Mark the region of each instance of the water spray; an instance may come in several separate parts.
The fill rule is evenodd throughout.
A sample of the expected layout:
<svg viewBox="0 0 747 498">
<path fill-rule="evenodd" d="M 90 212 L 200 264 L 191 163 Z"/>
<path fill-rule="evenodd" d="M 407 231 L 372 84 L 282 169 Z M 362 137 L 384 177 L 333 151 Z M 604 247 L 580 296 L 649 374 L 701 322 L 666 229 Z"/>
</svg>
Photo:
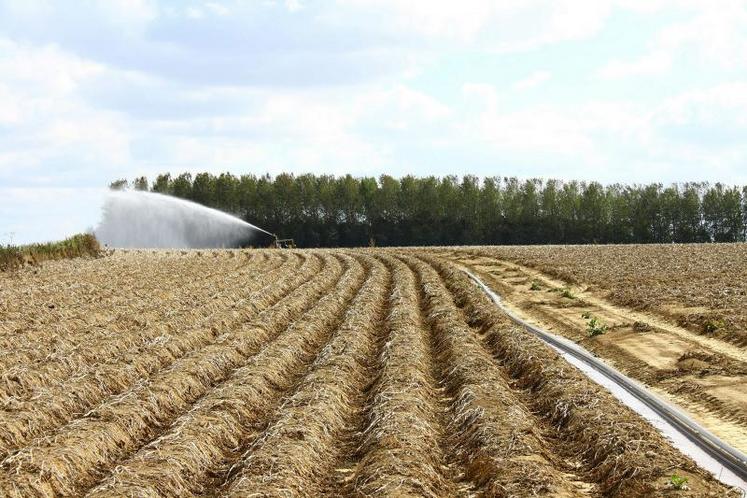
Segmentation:
<svg viewBox="0 0 747 498">
<path fill-rule="evenodd" d="M 101 243 L 111 247 L 126 248 L 217 248 L 240 247 L 251 245 L 266 246 L 277 241 L 277 237 L 269 232 L 221 211 L 203 206 L 196 203 L 170 196 L 142 191 L 110 191 L 107 196 L 103 206 L 102 218 L 94 233 Z"/>
</svg>

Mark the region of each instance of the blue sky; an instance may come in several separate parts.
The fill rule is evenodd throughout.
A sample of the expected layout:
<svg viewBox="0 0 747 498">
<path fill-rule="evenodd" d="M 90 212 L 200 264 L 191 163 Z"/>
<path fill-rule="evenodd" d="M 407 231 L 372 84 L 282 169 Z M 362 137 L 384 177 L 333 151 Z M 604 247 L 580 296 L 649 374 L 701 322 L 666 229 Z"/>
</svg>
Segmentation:
<svg viewBox="0 0 747 498">
<path fill-rule="evenodd" d="M 277 173 L 282 171 L 364 175 L 457 174 L 534 176 L 613 182 L 663 182 L 699 180 L 747 183 L 747 3 L 742 1 L 592 0 L 466 0 L 178 1 L 132 0 L 68 1 L 0 0 L 0 237 L 14 231 L 16 242 L 55 237 L 80 225 L 95 223 L 96 212 L 85 207 L 101 196 L 97 190 L 114 178 L 186 171 Z"/>
</svg>

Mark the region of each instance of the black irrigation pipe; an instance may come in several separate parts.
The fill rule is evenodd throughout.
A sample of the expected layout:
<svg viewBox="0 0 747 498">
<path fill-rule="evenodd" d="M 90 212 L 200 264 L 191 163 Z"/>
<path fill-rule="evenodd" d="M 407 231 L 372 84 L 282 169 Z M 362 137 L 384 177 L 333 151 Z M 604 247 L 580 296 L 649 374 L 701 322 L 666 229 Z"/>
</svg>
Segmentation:
<svg viewBox="0 0 747 498">
<path fill-rule="evenodd" d="M 600 360 L 583 348 L 573 342 L 557 336 L 527 322 L 515 314 L 504 305 L 499 296 L 480 280 L 477 276 L 465 269 L 462 269 L 491 299 L 514 322 L 553 347 L 576 358 L 608 378 L 646 405 L 684 436 L 724 467 L 728 469 L 741 479 L 747 482 L 747 455 L 727 444 L 708 431 L 678 409 L 651 393 L 646 388 Z"/>
</svg>

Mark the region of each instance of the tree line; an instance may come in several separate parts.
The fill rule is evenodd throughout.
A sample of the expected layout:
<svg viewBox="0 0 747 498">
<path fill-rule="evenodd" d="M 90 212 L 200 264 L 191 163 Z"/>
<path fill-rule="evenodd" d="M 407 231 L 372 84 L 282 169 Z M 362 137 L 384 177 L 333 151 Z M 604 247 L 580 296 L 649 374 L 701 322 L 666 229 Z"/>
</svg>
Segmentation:
<svg viewBox="0 0 747 498">
<path fill-rule="evenodd" d="M 730 242 L 745 241 L 747 222 L 747 187 L 702 183 L 630 185 L 572 181 L 465 176 L 425 177 L 383 175 L 378 178 L 305 174 L 248 175 L 183 173 L 177 176 L 161 173 L 151 184 L 146 177 L 112 182 L 111 188 L 133 188 L 175 196 L 228 212 L 284 238 L 294 238 L 298 247 L 329 247 L 435 245 Z"/>
</svg>

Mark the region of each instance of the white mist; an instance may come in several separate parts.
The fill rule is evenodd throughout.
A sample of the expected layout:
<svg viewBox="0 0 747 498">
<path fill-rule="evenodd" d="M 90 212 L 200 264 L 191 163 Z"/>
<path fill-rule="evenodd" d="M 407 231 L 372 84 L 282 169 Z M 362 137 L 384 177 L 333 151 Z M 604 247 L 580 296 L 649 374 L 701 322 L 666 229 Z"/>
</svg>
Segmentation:
<svg viewBox="0 0 747 498">
<path fill-rule="evenodd" d="M 102 218 L 94 233 L 100 243 L 110 247 L 125 248 L 211 248 L 236 247 L 253 243 L 273 235 L 232 215 L 185 200 L 160 194 L 141 191 L 112 191 L 107 196 L 102 209 Z"/>
</svg>

